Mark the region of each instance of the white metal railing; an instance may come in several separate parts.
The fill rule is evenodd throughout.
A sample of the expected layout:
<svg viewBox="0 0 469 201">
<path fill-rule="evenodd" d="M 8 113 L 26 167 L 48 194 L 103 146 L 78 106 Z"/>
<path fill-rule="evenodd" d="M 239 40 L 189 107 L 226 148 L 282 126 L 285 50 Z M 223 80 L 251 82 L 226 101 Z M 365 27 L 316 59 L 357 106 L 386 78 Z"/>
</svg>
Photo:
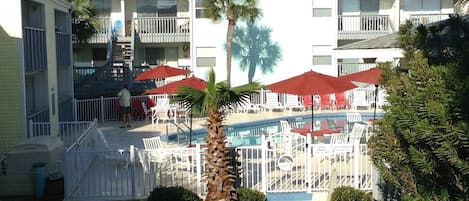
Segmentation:
<svg viewBox="0 0 469 201">
<path fill-rule="evenodd" d="M 92 121 L 77 121 L 73 122 L 58 122 L 60 138 L 64 143 L 64 147 L 68 147 L 74 143 L 78 138 L 78 137 L 82 135 L 84 131 L 92 125 Z M 30 119 L 28 122 L 28 129 L 31 133 L 27 137 L 50 136 L 51 134 L 51 127 L 50 122 L 34 122 Z"/>
<path fill-rule="evenodd" d="M 172 148 L 164 149 L 164 158 L 157 160 L 151 157 L 157 152 L 150 150 L 138 149 L 132 145 L 127 149 L 91 151 L 69 150 L 65 153 L 68 180 L 67 178 L 65 185 L 70 188 L 66 192 L 65 200 L 119 200 L 144 199 L 148 197 L 153 189 L 159 186 L 180 186 L 202 195 L 206 191 L 203 175 L 205 175 L 205 166 L 203 165 L 205 160 L 204 153 L 199 145 L 193 148 Z M 94 160 L 87 160 L 90 158 Z"/>
<path fill-rule="evenodd" d="M 98 27 L 96 27 L 96 32 L 86 41 L 89 43 L 107 43 L 108 41 L 109 36 L 111 35 L 111 31 L 112 25 L 111 17 L 97 17 Z M 81 22 L 80 21 L 80 20 L 76 20 L 76 21 L 71 22 L 76 24 Z M 76 43 L 81 41 L 77 41 L 76 37 L 74 41 Z"/>
<path fill-rule="evenodd" d="M 449 15 L 451 14 L 411 14 L 409 20 L 415 25 L 426 24 L 444 20 L 449 19 Z"/>
<path fill-rule="evenodd" d="M 189 17 L 135 17 L 134 22 L 135 32 L 141 42 L 145 43 L 164 42 L 189 42 L 190 38 L 190 34 Z"/>
<path fill-rule="evenodd" d="M 368 70 L 374 67 L 378 66 L 378 64 L 374 63 L 340 63 L 338 64 L 339 72 L 339 76 L 341 76 L 345 75 L 362 71 Z"/>
<path fill-rule="evenodd" d="M 338 15 L 338 31 L 341 32 L 388 32 L 390 24 L 388 15 Z"/>
<path fill-rule="evenodd" d="M 72 100 L 73 114 L 75 121 L 92 121 L 93 119 L 97 119 L 102 122 L 105 121 L 112 121 L 119 120 L 119 116 L 118 97 L 99 97 L 101 98 L 89 99 L 78 100 L 76 99 Z M 266 102 L 265 98 L 265 94 L 271 90 L 266 90 L 262 89 L 255 93 L 250 95 L 250 100 L 252 104 L 257 104 L 262 105 Z M 171 97 L 171 95 L 160 94 L 158 95 L 153 95 L 131 96 L 131 103 L 135 100 L 145 101 L 148 99 L 152 99 L 156 101 L 157 99 Z M 352 103 L 352 91 L 358 89 L 366 89 L 358 87 L 358 88 L 346 92 L 348 103 Z M 279 102 L 284 106 L 286 102 L 286 95 L 282 93 L 279 93 Z M 370 90 L 367 89 L 369 93 L 369 100 L 374 100 L 373 97 L 374 90 L 370 89 Z M 370 68 L 375 65 L 364 65 L 363 69 Z"/>
<path fill-rule="evenodd" d="M 78 138 L 78 139 L 69 146 L 64 150 L 64 187 L 65 197 L 68 197 L 76 191 L 78 186 L 88 173 L 92 172 L 91 168 L 96 164 L 98 154 L 95 152 L 105 150 L 105 143 L 101 134 L 97 127 L 97 122 L 95 119 L 90 125 Z"/>
<path fill-rule="evenodd" d="M 66 189 L 65 200 L 112 200 L 145 199 L 156 186 L 181 186 L 203 196 L 206 192 L 206 175 L 204 150 L 198 145 L 194 148 L 165 148 L 161 150 L 144 150 L 136 148 L 132 145 L 127 149 L 111 150 L 98 150 L 94 147 L 90 147 L 92 137 L 66 150 L 65 157 L 66 178 L 65 183 Z M 255 189 L 265 193 L 270 192 L 299 192 L 328 191 L 333 183 L 337 186 L 349 186 L 368 191 L 372 190 L 373 182 L 372 165 L 367 144 L 310 144 L 312 137 L 307 137 L 306 141 L 299 139 L 292 138 L 290 149 L 275 150 L 270 147 L 265 137 L 261 137 L 262 144 L 258 146 L 244 146 L 236 148 L 236 158 L 240 165 L 236 166 L 235 170 L 240 186 Z M 289 154 L 292 158 L 292 164 L 279 164 L 280 158 Z"/>
<path fill-rule="evenodd" d="M 135 17 L 135 28 L 137 33 L 190 33 L 189 21 L 189 17 Z"/>
<path fill-rule="evenodd" d="M 46 45 L 46 30 L 42 28 L 24 27 L 24 42 L 23 40 L 24 48 L 24 57 L 25 65 L 24 63 L 26 73 L 30 73 L 47 70 L 47 61 L 46 54 L 47 56 Z"/>
</svg>

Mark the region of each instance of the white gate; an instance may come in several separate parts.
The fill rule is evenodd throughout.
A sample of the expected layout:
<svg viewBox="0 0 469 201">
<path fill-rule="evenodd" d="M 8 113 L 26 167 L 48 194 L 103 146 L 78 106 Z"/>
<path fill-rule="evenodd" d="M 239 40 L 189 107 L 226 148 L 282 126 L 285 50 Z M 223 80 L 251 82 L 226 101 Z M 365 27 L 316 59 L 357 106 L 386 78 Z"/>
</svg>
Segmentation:
<svg viewBox="0 0 469 201">
<path fill-rule="evenodd" d="M 308 188 L 307 178 L 305 178 L 305 175 L 309 175 L 308 170 L 310 169 L 307 162 L 310 157 L 306 147 L 306 137 L 298 134 L 287 132 L 283 133 L 281 132 L 271 136 L 267 139 L 266 168 L 266 192 L 306 192 Z"/>
<path fill-rule="evenodd" d="M 306 137 L 295 133 L 285 132 L 276 134 L 269 136 L 266 140 L 264 135 L 260 146 L 245 146 L 237 148 L 239 170 L 241 181 L 240 185 L 244 187 L 251 188 L 267 193 L 282 192 L 300 192 L 327 191 L 338 186 L 351 186 L 363 190 L 369 191 L 373 189 L 372 172 L 372 165 L 367 144 L 311 144 L 312 141 L 310 136 Z"/>
</svg>

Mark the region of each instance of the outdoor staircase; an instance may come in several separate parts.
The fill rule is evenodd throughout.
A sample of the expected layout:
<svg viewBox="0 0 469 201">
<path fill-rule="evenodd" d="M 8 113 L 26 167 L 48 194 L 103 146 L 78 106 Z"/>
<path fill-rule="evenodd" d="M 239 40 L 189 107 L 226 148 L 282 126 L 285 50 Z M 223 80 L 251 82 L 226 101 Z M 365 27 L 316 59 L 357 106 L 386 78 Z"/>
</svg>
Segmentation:
<svg viewBox="0 0 469 201">
<path fill-rule="evenodd" d="M 114 92 L 120 90 L 124 83 L 131 84 L 133 77 L 132 72 L 133 54 L 133 42 L 131 37 L 113 37 L 108 43 L 108 60 L 106 64 L 101 67 L 96 67 L 95 72 L 86 78 L 75 84 L 75 91 L 77 96 L 90 95 L 88 96 L 102 95 L 108 93 L 114 94 Z"/>
<path fill-rule="evenodd" d="M 130 37 L 118 37 L 117 40 L 113 46 L 112 57 L 113 62 L 111 66 L 110 76 L 111 80 L 127 82 L 133 79 L 130 73 L 131 71 L 133 57 L 132 42 Z"/>
</svg>

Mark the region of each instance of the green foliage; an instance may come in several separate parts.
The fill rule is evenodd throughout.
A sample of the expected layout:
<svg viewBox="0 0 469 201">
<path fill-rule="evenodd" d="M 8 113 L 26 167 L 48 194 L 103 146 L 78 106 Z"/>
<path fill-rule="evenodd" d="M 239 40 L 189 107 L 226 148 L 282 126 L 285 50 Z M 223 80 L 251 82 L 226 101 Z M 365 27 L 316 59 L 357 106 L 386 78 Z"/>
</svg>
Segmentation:
<svg viewBox="0 0 469 201">
<path fill-rule="evenodd" d="M 203 7 L 205 8 L 203 14 L 207 17 L 211 18 L 212 20 L 217 21 L 225 17 L 228 23 L 227 29 L 226 50 L 226 55 L 227 61 L 226 65 L 227 73 L 227 77 L 226 82 L 227 86 L 231 86 L 231 71 L 232 43 L 233 39 L 234 31 L 236 24 L 239 20 L 248 20 L 254 22 L 256 18 L 261 17 L 261 10 L 257 8 L 257 1 L 255 0 L 234 1 L 230 0 L 203 0 Z"/>
<path fill-rule="evenodd" d="M 95 33 L 97 28 L 99 25 L 97 21 L 96 14 L 93 6 L 91 5 L 89 0 L 73 0 L 72 21 L 72 33 L 73 39 L 79 43 L 84 43 Z"/>
<path fill-rule="evenodd" d="M 155 188 L 151 193 L 147 200 L 148 201 L 202 201 L 202 200 L 198 195 L 191 191 L 185 189 L 181 187 L 164 187 L 160 186 L 160 187 Z"/>
<path fill-rule="evenodd" d="M 253 189 L 245 188 L 244 188 L 240 187 L 242 188 L 237 188 L 238 197 L 238 201 L 266 201 L 266 196 L 261 192 Z"/>
<path fill-rule="evenodd" d="M 467 54 L 469 47 L 467 41 L 458 41 L 469 34 L 469 23 L 455 22 L 456 18 L 451 19 L 434 27 L 421 26 L 414 30 L 410 24 L 402 25 L 400 32 L 401 47 L 405 50 L 405 58 L 408 64 L 392 68 L 388 65 L 381 66 L 384 72 L 382 86 L 387 90 L 389 106 L 384 108 L 386 112 L 382 120 L 380 130 L 370 138 L 369 146 L 372 151 L 372 160 L 379 170 L 384 181 L 398 190 L 402 195 L 401 199 L 414 200 L 469 200 L 469 131 L 468 127 L 469 113 L 467 101 L 469 97 L 469 71 L 467 67 Z"/>
<path fill-rule="evenodd" d="M 367 194 L 363 191 L 349 186 L 341 186 L 343 187 L 339 187 L 335 188 L 331 196 L 331 201 L 372 201 L 372 200 L 371 196 Z"/>
</svg>

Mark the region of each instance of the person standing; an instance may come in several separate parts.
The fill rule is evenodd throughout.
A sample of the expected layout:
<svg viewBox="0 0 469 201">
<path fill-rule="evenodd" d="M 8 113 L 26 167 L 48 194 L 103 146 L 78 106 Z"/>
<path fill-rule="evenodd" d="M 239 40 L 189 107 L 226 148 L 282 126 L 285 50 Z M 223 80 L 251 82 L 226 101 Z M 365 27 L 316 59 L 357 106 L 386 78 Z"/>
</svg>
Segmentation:
<svg viewBox="0 0 469 201">
<path fill-rule="evenodd" d="M 122 123 L 120 127 L 120 128 L 131 127 L 130 123 L 131 119 L 130 106 L 130 96 L 131 98 L 130 92 L 128 89 L 128 85 L 126 84 L 124 84 L 122 89 L 117 94 L 119 98 L 120 109 L 122 117 Z"/>
</svg>

